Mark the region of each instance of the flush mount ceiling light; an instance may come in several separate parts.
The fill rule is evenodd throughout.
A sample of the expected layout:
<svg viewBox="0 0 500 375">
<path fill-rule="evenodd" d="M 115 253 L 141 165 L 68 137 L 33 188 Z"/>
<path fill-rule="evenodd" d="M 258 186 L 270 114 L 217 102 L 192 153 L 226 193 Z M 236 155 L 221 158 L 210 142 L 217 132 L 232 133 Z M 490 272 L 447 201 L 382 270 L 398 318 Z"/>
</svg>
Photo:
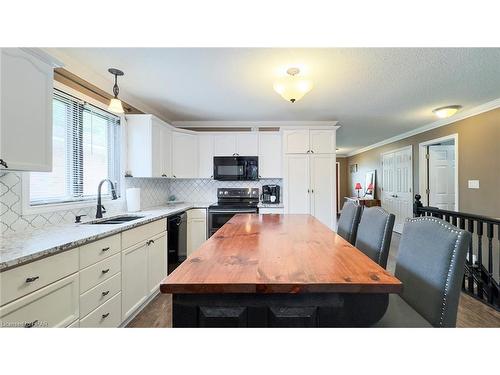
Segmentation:
<svg viewBox="0 0 500 375">
<path fill-rule="evenodd" d="M 115 82 L 113 88 L 113 90 L 114 98 L 111 99 L 109 104 L 108 109 L 109 110 L 116 113 L 124 113 L 124 111 L 121 100 L 117 98 L 119 93 L 119 88 L 117 84 L 117 76 L 123 76 L 124 72 L 118 69 L 113 68 L 109 68 L 108 72 L 115 76 Z"/>
<path fill-rule="evenodd" d="M 281 95 L 284 99 L 293 103 L 301 98 L 312 89 L 313 85 L 311 81 L 299 76 L 300 71 L 298 68 L 292 67 L 286 71 L 287 75 L 278 81 L 274 83 L 273 87 L 276 92 Z"/>
<path fill-rule="evenodd" d="M 446 118 L 452 116 L 459 111 L 462 107 L 461 105 L 450 105 L 452 106 L 447 106 L 438 108 L 433 110 L 432 112 L 439 118 Z"/>
</svg>

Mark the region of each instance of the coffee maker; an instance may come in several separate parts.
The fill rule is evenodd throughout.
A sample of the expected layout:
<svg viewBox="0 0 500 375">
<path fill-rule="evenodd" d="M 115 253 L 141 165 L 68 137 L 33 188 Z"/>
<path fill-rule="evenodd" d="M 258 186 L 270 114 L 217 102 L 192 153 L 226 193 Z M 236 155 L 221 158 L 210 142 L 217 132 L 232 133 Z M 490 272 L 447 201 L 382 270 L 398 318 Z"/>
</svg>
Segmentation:
<svg viewBox="0 0 500 375">
<path fill-rule="evenodd" d="M 262 188 L 262 202 L 268 204 L 276 204 L 280 203 L 280 186 L 278 185 L 263 185 Z"/>
</svg>

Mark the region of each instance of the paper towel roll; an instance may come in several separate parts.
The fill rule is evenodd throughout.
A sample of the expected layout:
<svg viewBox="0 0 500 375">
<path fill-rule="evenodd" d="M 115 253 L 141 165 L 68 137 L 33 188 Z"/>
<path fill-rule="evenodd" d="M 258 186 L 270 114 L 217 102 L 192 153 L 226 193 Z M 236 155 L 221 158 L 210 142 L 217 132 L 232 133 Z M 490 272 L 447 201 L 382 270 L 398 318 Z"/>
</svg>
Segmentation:
<svg viewBox="0 0 500 375">
<path fill-rule="evenodd" d="M 140 188 L 130 188 L 126 189 L 126 196 L 127 208 L 128 212 L 135 212 L 140 211 L 141 207 L 140 206 Z"/>
</svg>

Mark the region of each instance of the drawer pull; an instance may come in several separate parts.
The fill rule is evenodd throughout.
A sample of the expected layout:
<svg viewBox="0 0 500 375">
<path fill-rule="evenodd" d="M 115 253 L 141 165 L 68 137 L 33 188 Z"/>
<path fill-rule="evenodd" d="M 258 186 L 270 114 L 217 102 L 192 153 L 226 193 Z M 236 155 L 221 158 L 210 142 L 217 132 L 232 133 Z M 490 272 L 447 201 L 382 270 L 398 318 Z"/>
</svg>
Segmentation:
<svg viewBox="0 0 500 375">
<path fill-rule="evenodd" d="M 102 292 L 102 297 L 103 297 L 109 294 L 110 291 L 108 290 L 109 291 Z"/>
<path fill-rule="evenodd" d="M 147 246 L 150 246 L 148 245 L 154 244 L 155 241 L 151 239 L 152 240 L 148 240 L 146 243 Z"/>
<path fill-rule="evenodd" d="M 110 313 L 108 313 L 110 312 L 106 313 L 102 315 L 102 319 L 104 319 L 108 317 Z"/>
<path fill-rule="evenodd" d="M 38 320 L 34 320 L 33 322 L 29 323 L 25 323 L 25 328 L 31 328 L 35 326 L 37 324 Z"/>
<path fill-rule="evenodd" d="M 104 252 L 105 252 L 109 250 L 110 248 L 111 247 L 106 247 L 101 250 Z"/>
<path fill-rule="evenodd" d="M 108 273 L 110 269 L 108 268 L 109 269 L 102 270 L 102 274 L 104 274 Z"/>
<path fill-rule="evenodd" d="M 26 278 L 26 283 L 30 283 L 35 281 L 40 278 L 38 277 L 40 276 L 35 276 L 37 277 L 30 277 Z"/>
</svg>

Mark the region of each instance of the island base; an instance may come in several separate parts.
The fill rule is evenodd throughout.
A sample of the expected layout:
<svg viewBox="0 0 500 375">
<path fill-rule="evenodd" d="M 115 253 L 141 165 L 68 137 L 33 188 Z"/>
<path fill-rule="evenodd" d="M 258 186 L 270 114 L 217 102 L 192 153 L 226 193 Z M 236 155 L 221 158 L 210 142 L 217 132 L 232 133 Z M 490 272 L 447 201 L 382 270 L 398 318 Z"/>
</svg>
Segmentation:
<svg viewBox="0 0 500 375">
<path fill-rule="evenodd" d="M 388 304 L 388 294 L 310 293 L 306 294 L 173 294 L 173 327 L 340 327 L 368 327 L 379 321 L 386 311 Z"/>
</svg>

